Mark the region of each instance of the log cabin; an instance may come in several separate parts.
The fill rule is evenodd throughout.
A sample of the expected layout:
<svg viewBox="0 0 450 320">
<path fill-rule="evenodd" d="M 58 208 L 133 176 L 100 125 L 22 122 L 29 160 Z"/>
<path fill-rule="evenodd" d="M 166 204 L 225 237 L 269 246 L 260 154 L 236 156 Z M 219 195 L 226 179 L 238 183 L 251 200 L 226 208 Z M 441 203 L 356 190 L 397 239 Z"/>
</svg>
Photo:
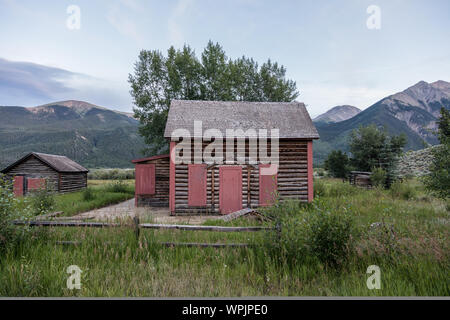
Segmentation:
<svg viewBox="0 0 450 320">
<path fill-rule="evenodd" d="M 134 160 L 136 167 L 136 206 L 168 205 L 172 215 L 211 214 L 226 214 L 246 208 L 254 208 L 273 204 L 276 201 L 291 199 L 307 202 L 313 201 L 313 161 L 312 150 L 313 140 L 320 137 L 303 103 L 295 102 L 241 102 L 173 100 L 170 106 L 164 135 L 170 145 L 170 154 L 166 155 Z"/>
<path fill-rule="evenodd" d="M 13 163 L 0 172 L 13 179 L 14 193 L 17 196 L 23 196 L 32 191 L 41 188 L 46 188 L 49 190 L 61 193 L 65 193 L 79 190 L 83 188 L 87 187 L 87 176 L 88 170 L 79 164 L 70 159 L 65 156 L 32 152 Z"/>
</svg>

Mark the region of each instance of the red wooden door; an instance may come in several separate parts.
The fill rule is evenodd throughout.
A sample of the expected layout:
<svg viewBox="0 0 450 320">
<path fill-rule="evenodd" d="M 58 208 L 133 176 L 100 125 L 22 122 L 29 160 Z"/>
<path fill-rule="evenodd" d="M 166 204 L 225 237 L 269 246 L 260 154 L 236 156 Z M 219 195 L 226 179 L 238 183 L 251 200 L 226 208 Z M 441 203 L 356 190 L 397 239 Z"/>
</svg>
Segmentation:
<svg viewBox="0 0 450 320">
<path fill-rule="evenodd" d="M 151 195 L 155 194 L 155 164 L 136 164 L 135 177 L 135 193 L 139 195 Z"/>
<path fill-rule="evenodd" d="M 267 164 L 259 164 L 259 206 L 268 206 L 274 203 L 276 199 L 277 193 L 277 170 L 275 165 Z M 272 168 L 274 170 L 267 170 Z"/>
<path fill-rule="evenodd" d="M 219 168 L 220 187 L 219 198 L 220 206 L 220 210 L 222 214 L 228 214 L 242 209 L 242 167 L 238 166 L 224 166 Z"/>
<path fill-rule="evenodd" d="M 17 197 L 19 196 L 23 196 L 24 192 L 24 177 L 22 176 L 15 176 L 14 178 L 13 187 L 13 191 L 15 196 Z"/>
<path fill-rule="evenodd" d="M 206 206 L 207 202 L 207 164 L 188 164 L 188 206 Z"/>
</svg>

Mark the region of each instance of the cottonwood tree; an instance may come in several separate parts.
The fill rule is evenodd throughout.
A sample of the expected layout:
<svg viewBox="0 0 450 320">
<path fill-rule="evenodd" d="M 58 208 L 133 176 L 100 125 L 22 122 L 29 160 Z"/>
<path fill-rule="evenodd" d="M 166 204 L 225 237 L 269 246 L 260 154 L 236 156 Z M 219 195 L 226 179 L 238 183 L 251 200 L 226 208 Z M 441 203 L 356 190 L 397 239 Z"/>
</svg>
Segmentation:
<svg viewBox="0 0 450 320">
<path fill-rule="evenodd" d="M 140 120 L 139 132 L 148 146 L 144 152 L 148 154 L 154 154 L 166 152 L 168 147 L 163 135 L 171 99 L 190 100 L 265 101 L 275 101 L 290 102 L 299 96 L 295 82 L 286 78 L 286 69 L 282 66 L 269 60 L 260 66 L 252 59 L 244 56 L 233 60 L 226 56 L 225 52 L 219 44 L 209 41 L 199 60 L 191 48 L 186 44 L 180 51 L 171 46 L 165 55 L 157 50 L 142 50 L 135 65 L 133 74 L 129 74 L 130 92 L 132 96 L 134 105 L 134 116 Z"/>
</svg>

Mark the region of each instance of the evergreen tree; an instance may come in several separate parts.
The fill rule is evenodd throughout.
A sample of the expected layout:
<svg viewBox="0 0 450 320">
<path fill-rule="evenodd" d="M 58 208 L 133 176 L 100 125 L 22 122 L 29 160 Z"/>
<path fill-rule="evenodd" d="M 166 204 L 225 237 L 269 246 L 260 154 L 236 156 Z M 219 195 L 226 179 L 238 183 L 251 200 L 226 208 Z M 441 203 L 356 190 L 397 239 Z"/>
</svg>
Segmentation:
<svg viewBox="0 0 450 320">
<path fill-rule="evenodd" d="M 450 119 L 450 111 L 444 108 L 441 108 L 441 116 L 438 125 L 438 135 L 441 145 L 433 149 L 433 161 L 430 167 L 430 174 L 424 178 L 424 182 L 427 189 L 439 197 L 447 200 L 450 196 Z"/>
<path fill-rule="evenodd" d="M 364 171 L 370 171 L 374 168 L 382 168 L 386 173 L 386 179 L 385 184 L 388 189 L 392 183 L 397 177 L 397 165 L 398 159 L 402 152 L 402 150 L 406 143 L 406 136 L 402 134 L 398 136 L 389 136 L 385 130 L 381 130 L 372 124 L 366 127 L 360 127 L 352 131 L 350 135 L 350 150 L 352 154 L 351 163 L 357 170 Z"/>
<path fill-rule="evenodd" d="M 344 180 L 347 176 L 349 171 L 349 159 L 347 155 L 340 150 L 333 150 L 328 156 L 324 163 L 324 166 L 331 176 L 338 178 L 343 178 Z"/>
</svg>

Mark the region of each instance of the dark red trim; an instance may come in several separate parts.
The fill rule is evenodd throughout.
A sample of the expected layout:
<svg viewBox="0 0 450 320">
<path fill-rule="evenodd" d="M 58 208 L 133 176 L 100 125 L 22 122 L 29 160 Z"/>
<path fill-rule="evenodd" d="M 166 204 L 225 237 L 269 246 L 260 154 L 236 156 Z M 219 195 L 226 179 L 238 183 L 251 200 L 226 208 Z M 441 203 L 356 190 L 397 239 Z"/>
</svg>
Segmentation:
<svg viewBox="0 0 450 320">
<path fill-rule="evenodd" d="M 171 155 L 168 154 L 164 154 L 166 155 L 159 155 L 145 158 L 137 159 L 130 161 L 133 163 L 137 163 L 146 162 L 148 161 L 155 160 L 163 158 L 167 158 Z"/>
<path fill-rule="evenodd" d="M 170 169 L 169 174 L 170 172 L 169 181 L 169 204 L 170 212 L 173 213 L 175 212 L 175 161 L 175 148 L 176 142 L 170 142 Z"/>
<path fill-rule="evenodd" d="M 307 164 L 308 184 L 308 202 L 312 202 L 314 198 L 313 181 L 313 142 L 311 139 L 307 144 Z"/>
</svg>

